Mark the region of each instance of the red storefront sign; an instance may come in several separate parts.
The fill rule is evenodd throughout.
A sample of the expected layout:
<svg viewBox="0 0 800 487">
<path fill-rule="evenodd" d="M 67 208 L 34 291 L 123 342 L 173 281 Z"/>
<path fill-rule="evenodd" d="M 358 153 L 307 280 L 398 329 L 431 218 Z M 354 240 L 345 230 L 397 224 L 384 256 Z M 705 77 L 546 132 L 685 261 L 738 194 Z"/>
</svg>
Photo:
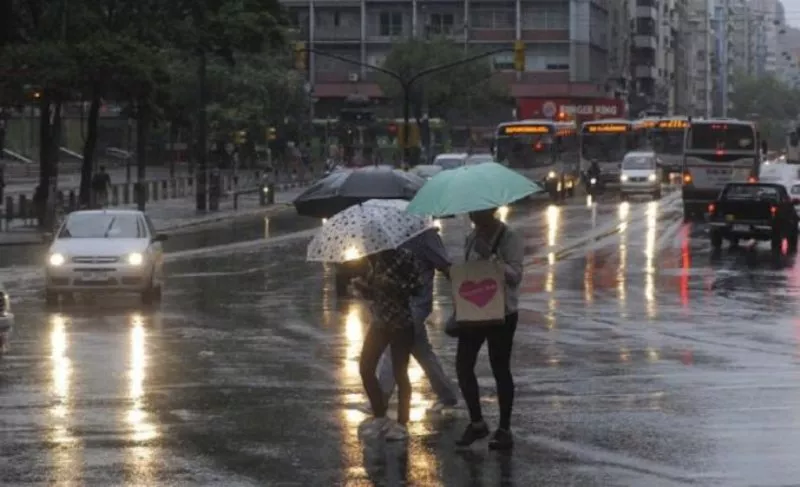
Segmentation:
<svg viewBox="0 0 800 487">
<path fill-rule="evenodd" d="M 573 98 L 569 99 L 559 98 L 518 98 L 517 119 L 535 119 L 540 118 L 551 119 L 590 120 L 610 118 L 622 118 L 626 117 L 624 100 L 609 98 Z"/>
</svg>

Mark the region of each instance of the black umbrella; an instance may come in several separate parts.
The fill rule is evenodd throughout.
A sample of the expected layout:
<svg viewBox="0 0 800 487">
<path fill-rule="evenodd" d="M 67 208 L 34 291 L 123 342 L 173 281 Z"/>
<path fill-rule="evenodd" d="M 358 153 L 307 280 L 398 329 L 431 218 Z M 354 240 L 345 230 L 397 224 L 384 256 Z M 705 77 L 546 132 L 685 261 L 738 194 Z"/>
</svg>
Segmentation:
<svg viewBox="0 0 800 487">
<path fill-rule="evenodd" d="M 373 199 L 398 199 L 411 200 L 424 183 L 423 179 L 410 173 L 385 167 L 368 167 L 351 170 L 343 170 L 334 172 L 318 181 L 296 198 L 293 203 L 299 215 L 321 218 L 328 218 L 349 207 Z"/>
</svg>

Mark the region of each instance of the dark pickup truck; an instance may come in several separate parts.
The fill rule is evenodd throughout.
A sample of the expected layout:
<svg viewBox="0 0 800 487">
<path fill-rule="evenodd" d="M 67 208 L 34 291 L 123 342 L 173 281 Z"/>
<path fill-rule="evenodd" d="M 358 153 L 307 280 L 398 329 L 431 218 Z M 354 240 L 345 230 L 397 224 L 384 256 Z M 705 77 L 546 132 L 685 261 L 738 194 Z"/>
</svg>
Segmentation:
<svg viewBox="0 0 800 487">
<path fill-rule="evenodd" d="M 708 223 L 710 227 L 710 238 L 713 249 L 720 249 L 723 239 L 729 240 L 732 245 L 736 245 L 740 239 L 754 239 L 762 241 L 770 241 L 773 252 L 780 253 L 784 239 L 788 239 L 788 248 L 791 253 L 796 253 L 798 244 L 798 216 L 791 199 L 784 186 L 778 184 L 756 183 L 732 183 L 725 186 L 715 201 L 708 206 Z"/>
</svg>

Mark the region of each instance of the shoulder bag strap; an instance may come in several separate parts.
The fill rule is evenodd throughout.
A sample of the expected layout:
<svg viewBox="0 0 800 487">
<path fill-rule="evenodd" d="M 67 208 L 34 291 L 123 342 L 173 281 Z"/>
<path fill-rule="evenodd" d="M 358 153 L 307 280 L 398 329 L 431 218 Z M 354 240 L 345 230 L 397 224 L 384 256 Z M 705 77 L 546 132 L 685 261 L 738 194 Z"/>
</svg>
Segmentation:
<svg viewBox="0 0 800 487">
<path fill-rule="evenodd" d="M 492 247 L 492 254 L 496 255 L 500 244 L 506 230 L 506 226 L 505 224 L 501 224 L 501 229 L 500 229 Z"/>
</svg>

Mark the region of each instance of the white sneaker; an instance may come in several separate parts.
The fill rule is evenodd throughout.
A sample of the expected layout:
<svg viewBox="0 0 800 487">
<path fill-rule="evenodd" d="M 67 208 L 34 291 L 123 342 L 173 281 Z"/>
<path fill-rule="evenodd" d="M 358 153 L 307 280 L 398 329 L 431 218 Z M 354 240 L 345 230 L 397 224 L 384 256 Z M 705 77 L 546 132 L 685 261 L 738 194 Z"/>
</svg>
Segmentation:
<svg viewBox="0 0 800 487">
<path fill-rule="evenodd" d="M 387 441 L 402 441 L 408 439 L 408 433 L 407 428 L 403 425 L 399 423 L 392 421 L 386 428 L 384 436 Z"/>
<path fill-rule="evenodd" d="M 427 410 L 428 413 L 437 414 L 445 414 L 454 410 L 458 408 L 459 405 L 458 402 L 454 404 L 447 404 L 441 401 L 437 401 L 437 402 L 430 406 Z"/>
<path fill-rule="evenodd" d="M 368 418 L 361 423 L 358 428 L 358 438 L 363 441 L 366 438 L 375 438 L 383 434 L 383 432 L 387 429 L 387 425 L 390 420 L 384 417 L 382 418 Z"/>
</svg>

